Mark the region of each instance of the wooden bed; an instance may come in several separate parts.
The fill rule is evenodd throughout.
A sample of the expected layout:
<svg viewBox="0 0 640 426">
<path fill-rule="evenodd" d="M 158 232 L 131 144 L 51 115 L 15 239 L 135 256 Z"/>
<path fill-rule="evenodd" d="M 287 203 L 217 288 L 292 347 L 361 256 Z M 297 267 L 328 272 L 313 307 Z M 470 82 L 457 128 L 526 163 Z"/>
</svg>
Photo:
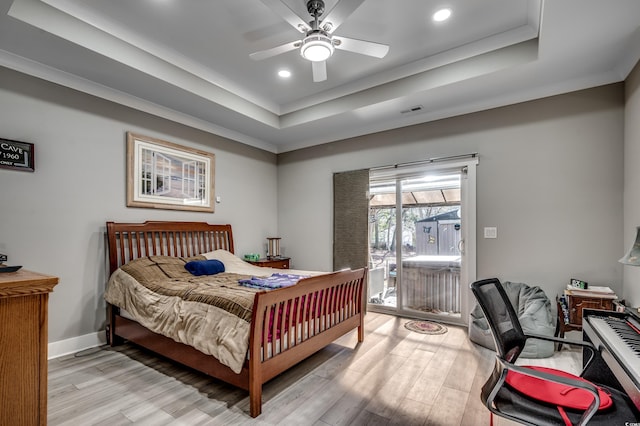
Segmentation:
<svg viewBox="0 0 640 426">
<path fill-rule="evenodd" d="M 353 329 L 358 328 L 358 341 L 362 343 L 364 336 L 364 306 L 366 269 L 335 272 L 303 279 L 295 286 L 256 293 L 252 314 L 248 357 L 240 373 L 236 373 L 213 357 L 172 339 L 153 332 L 136 322 L 121 315 L 118 307 L 107 304 L 108 319 L 107 340 L 113 346 L 127 340 L 177 362 L 241 388 L 250 391 L 250 416 L 255 417 L 261 413 L 261 397 L 263 384 Z M 148 256 L 190 257 L 220 249 L 234 252 L 231 225 L 214 225 L 202 222 L 147 222 L 142 223 L 121 223 L 107 222 L 110 275 L 123 264 L 135 259 Z M 287 345 L 262 345 L 274 336 L 287 336 Z"/>
</svg>

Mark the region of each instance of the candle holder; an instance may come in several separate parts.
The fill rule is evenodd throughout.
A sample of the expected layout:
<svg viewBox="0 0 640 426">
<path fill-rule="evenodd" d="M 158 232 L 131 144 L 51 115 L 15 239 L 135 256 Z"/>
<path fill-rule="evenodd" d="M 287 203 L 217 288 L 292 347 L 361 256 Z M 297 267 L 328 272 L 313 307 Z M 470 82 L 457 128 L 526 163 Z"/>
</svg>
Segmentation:
<svg viewBox="0 0 640 426">
<path fill-rule="evenodd" d="M 279 258 L 280 256 L 280 242 L 281 238 L 279 237 L 267 237 L 268 243 L 267 259 Z"/>
</svg>

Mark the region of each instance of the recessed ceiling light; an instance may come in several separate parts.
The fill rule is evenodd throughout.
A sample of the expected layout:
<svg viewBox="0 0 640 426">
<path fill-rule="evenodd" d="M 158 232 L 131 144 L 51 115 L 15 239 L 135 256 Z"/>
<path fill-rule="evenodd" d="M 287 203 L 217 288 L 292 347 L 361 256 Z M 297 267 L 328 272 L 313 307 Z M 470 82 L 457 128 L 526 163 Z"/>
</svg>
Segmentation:
<svg viewBox="0 0 640 426">
<path fill-rule="evenodd" d="M 451 15 L 451 10 L 447 8 L 446 8 L 439 10 L 433 14 L 433 20 L 437 22 L 441 22 L 447 20 Z"/>
<path fill-rule="evenodd" d="M 288 78 L 291 76 L 291 72 L 289 70 L 283 69 L 278 71 L 278 75 L 282 78 Z"/>
</svg>

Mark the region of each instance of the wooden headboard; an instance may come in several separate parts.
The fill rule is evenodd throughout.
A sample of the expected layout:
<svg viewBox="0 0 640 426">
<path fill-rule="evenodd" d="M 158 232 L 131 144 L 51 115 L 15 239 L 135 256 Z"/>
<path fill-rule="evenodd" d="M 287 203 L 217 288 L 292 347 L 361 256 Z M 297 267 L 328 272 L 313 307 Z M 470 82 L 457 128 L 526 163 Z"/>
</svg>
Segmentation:
<svg viewBox="0 0 640 426">
<path fill-rule="evenodd" d="M 189 257 L 219 249 L 223 249 L 233 253 L 234 249 L 231 225 L 215 225 L 204 222 L 182 222 L 149 221 L 142 223 L 123 223 L 107 222 L 107 231 L 110 272 L 111 275 L 118 267 L 134 259 L 147 256 L 159 255 L 181 257 Z"/>
</svg>

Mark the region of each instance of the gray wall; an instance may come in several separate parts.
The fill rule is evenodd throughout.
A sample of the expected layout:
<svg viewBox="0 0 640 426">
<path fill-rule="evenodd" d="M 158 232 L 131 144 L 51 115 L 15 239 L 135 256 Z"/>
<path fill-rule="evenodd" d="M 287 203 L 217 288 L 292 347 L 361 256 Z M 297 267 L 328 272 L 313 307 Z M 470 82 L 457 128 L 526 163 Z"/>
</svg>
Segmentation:
<svg viewBox="0 0 640 426">
<path fill-rule="evenodd" d="M 625 110 L 625 142 L 624 155 L 625 161 L 624 198 L 624 246 L 620 251 L 624 253 L 634 242 L 636 234 L 636 227 L 640 226 L 640 90 L 640 61 L 625 82 L 626 101 Z M 629 306 L 640 307 L 640 267 L 624 266 L 624 296 Z"/>
<path fill-rule="evenodd" d="M 264 253 L 267 236 L 277 234 L 277 171 L 275 155 L 161 119 L 0 67 L 0 138 L 35 143 L 35 173 L 0 169 L 0 253 L 8 254 L 10 265 L 21 264 L 27 269 L 58 276 L 61 281 L 51 294 L 49 309 L 49 341 L 52 342 L 96 332 L 104 327 L 105 314 L 102 296 L 106 280 L 104 239 L 105 221 L 182 220 L 233 224 L 237 254 L 252 252 Z M 212 152 L 216 155 L 215 174 L 216 183 L 215 194 L 223 197 L 214 214 L 133 208 L 126 208 L 125 177 L 125 134 L 127 130 Z"/>
<path fill-rule="evenodd" d="M 541 286 L 553 299 L 573 276 L 594 284 L 609 285 L 620 293 L 622 289 L 622 266 L 616 261 L 622 254 L 624 89 L 622 84 L 616 84 L 352 139 L 283 154 L 278 158 L 279 226 L 284 243 L 298 266 L 310 269 L 325 269 L 331 267 L 332 239 L 331 192 L 332 174 L 336 172 L 476 152 L 480 154 L 477 172 L 477 278 L 485 278 L 496 276 L 503 280 L 518 281 Z M 498 239 L 483 239 L 482 228 L 495 225 L 498 229 Z"/>
<path fill-rule="evenodd" d="M 640 175 L 628 166 L 640 161 L 638 112 L 640 108 L 637 69 L 627 85 L 626 128 L 624 84 L 617 84 L 343 141 L 284 154 L 274 155 L 27 76 L 0 67 L 0 137 L 36 143 L 36 172 L 30 173 L 0 169 L 0 252 L 10 255 L 10 264 L 21 264 L 28 269 L 59 276 L 61 281 L 50 298 L 50 342 L 97 332 L 104 326 L 105 247 L 103 239 L 104 221 L 199 220 L 234 225 L 237 253 L 264 252 L 266 235 L 281 235 L 281 252 L 292 257 L 295 268 L 327 270 L 332 267 L 332 173 L 478 151 L 478 278 L 493 276 L 542 286 L 552 298 L 573 276 L 622 291 L 623 267 L 616 262 L 630 243 L 640 207 L 640 195 L 628 188 Z M 132 131 L 216 153 L 216 194 L 223 198 L 213 214 L 125 208 L 125 131 Z M 638 300 L 639 269 L 626 267 L 625 296 Z M 623 152 L 627 158 L 626 220 L 623 239 Z M 498 226 L 498 240 L 486 240 L 481 237 L 483 226 Z"/>
</svg>

